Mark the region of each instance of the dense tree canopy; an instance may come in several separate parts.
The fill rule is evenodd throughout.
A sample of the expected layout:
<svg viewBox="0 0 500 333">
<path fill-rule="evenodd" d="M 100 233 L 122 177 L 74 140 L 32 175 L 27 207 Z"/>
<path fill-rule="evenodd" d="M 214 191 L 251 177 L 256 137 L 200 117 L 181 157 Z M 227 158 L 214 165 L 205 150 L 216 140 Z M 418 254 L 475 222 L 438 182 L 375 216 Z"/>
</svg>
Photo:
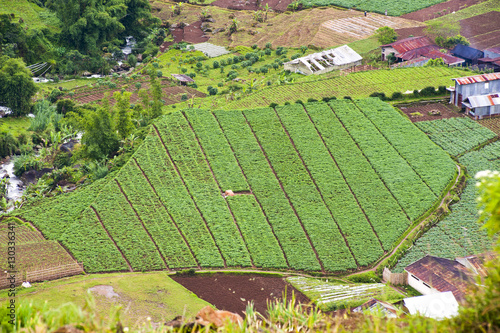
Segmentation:
<svg viewBox="0 0 500 333">
<path fill-rule="evenodd" d="M 158 20 L 152 17 L 151 12 L 151 8 L 147 0 L 51 0 L 47 2 L 47 6 L 56 12 L 62 23 L 61 42 L 80 51 L 85 54 L 90 54 L 102 51 L 102 48 L 111 44 L 119 44 L 125 35 L 133 35 L 137 37 L 143 37 L 147 35 L 146 29 L 158 23 Z"/>
<path fill-rule="evenodd" d="M 30 103 L 31 97 L 36 93 L 36 87 L 33 81 L 29 70 L 21 59 L 8 58 L 7 56 L 0 57 L 0 104 L 8 107 L 12 109 L 13 115 L 18 116 L 27 114 L 30 109 Z"/>
</svg>

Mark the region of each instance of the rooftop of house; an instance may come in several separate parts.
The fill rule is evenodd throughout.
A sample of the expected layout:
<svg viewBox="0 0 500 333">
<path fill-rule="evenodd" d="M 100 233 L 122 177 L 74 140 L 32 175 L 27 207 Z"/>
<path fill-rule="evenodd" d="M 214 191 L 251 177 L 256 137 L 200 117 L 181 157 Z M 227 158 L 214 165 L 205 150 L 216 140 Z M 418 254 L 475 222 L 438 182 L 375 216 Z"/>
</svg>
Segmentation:
<svg viewBox="0 0 500 333">
<path fill-rule="evenodd" d="M 380 47 L 389 47 L 389 46 L 393 48 L 399 53 L 404 53 L 412 50 L 431 45 L 433 45 L 432 41 L 427 37 L 423 36 L 419 36 L 417 37 L 411 37 L 400 40 L 389 44 L 383 45 Z"/>
<path fill-rule="evenodd" d="M 452 292 L 449 291 L 414 297 L 404 299 L 403 303 L 409 313 L 413 315 L 418 313 L 426 317 L 437 319 L 451 318 L 457 315 L 459 305 Z"/>
<path fill-rule="evenodd" d="M 374 298 L 373 298 L 361 305 L 353 309 L 352 312 L 377 312 L 379 311 L 389 318 L 394 318 L 398 317 L 397 310 L 392 304 L 378 300 Z"/>
<path fill-rule="evenodd" d="M 451 79 L 455 80 L 458 85 L 464 85 L 476 83 L 481 82 L 486 82 L 490 81 L 499 80 L 500 78 L 500 73 L 491 73 L 487 74 L 483 74 L 466 77 Z"/>
<path fill-rule="evenodd" d="M 474 282 L 473 274 L 463 265 L 457 261 L 428 255 L 421 259 L 406 267 L 405 270 L 412 275 L 431 286 L 433 288 L 441 292 L 451 291 L 457 300 L 462 301 L 470 284 Z"/>
<path fill-rule="evenodd" d="M 473 108 L 480 107 L 492 106 L 496 105 L 500 105 L 500 98 L 498 93 L 495 94 L 481 95 L 470 96 L 463 101 L 462 103 L 469 107 Z M 474 263 L 476 264 L 477 259 L 473 259 Z"/>
<path fill-rule="evenodd" d="M 174 78 L 181 82 L 195 82 L 192 78 L 187 75 L 183 74 L 171 74 Z"/>
<path fill-rule="evenodd" d="M 457 44 L 453 49 L 452 52 L 451 50 L 452 55 L 457 56 L 461 58 L 472 60 L 476 60 L 480 58 L 484 57 L 484 53 L 481 51 L 477 49 L 467 46 L 461 44 Z"/>
</svg>

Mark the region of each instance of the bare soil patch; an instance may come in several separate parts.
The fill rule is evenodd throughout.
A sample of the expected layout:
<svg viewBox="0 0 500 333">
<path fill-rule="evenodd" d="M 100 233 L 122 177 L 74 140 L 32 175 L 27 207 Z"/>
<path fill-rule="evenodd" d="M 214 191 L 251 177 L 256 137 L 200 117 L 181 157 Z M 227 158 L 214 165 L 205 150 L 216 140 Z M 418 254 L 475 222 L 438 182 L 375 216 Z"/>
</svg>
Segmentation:
<svg viewBox="0 0 500 333">
<path fill-rule="evenodd" d="M 420 10 L 410 13 L 401 16 L 401 17 L 414 20 L 423 22 L 432 19 L 461 10 L 469 6 L 477 4 L 485 0 L 451 0 L 449 1 L 443 2 Z"/>
<path fill-rule="evenodd" d="M 304 304 L 308 304 L 310 302 L 308 298 L 297 290 L 283 278 L 252 274 L 238 275 L 232 275 L 218 273 L 214 274 L 191 276 L 173 276 L 172 278 L 179 283 L 202 299 L 212 304 L 221 310 L 225 310 L 241 314 L 245 311 L 246 306 L 249 301 L 253 301 L 256 311 L 264 314 L 267 310 L 267 302 L 282 298 L 286 290 L 286 299 L 291 299 L 293 292 L 296 297 L 297 301 Z"/>
<path fill-rule="evenodd" d="M 500 11 L 492 11 L 487 13 L 466 19 L 460 20 L 461 34 L 469 40 L 472 46 L 481 50 L 488 48 L 500 46 Z"/>
<path fill-rule="evenodd" d="M 417 105 L 407 106 L 409 107 L 402 106 L 398 106 L 399 109 L 409 117 L 412 122 L 426 121 L 433 120 L 450 118 L 459 117 L 464 117 L 464 115 L 458 112 L 458 109 L 451 105 L 440 103 L 430 103 L 428 104 Z M 441 115 L 431 115 L 428 113 L 434 111 L 438 111 Z M 421 115 L 415 115 L 418 111 Z"/>
<path fill-rule="evenodd" d="M 120 297 L 114 290 L 112 286 L 103 285 L 100 285 L 89 288 L 89 291 L 101 296 L 105 296 L 107 298 Z"/>
</svg>

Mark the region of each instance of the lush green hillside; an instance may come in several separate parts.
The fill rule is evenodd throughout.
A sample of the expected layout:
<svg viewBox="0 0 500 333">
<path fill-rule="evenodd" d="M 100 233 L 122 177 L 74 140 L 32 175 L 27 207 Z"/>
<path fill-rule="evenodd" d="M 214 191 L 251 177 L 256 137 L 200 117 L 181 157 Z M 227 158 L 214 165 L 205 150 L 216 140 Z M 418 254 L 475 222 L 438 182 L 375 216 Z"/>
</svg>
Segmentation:
<svg viewBox="0 0 500 333">
<path fill-rule="evenodd" d="M 26 28 L 39 28 L 37 29 L 47 28 L 53 31 L 60 31 L 60 21 L 55 14 L 47 9 L 40 7 L 36 4 L 27 0 L 0 0 L 0 14 L 14 14 L 16 18 L 22 18 Z"/>
<path fill-rule="evenodd" d="M 216 111 L 190 110 L 169 114 L 158 121 L 131 160 L 112 178 L 73 194 L 39 202 L 18 212 L 23 218 L 32 222 L 50 239 L 60 240 L 90 273 L 96 271 L 175 269 L 186 267 L 252 267 L 334 272 L 353 269 L 370 264 L 391 248 L 408 226 L 430 208 L 456 173 L 455 164 L 447 154 L 393 108 L 377 99 L 353 101 L 344 100 L 283 107 L 238 111 Z M 237 195 L 225 198 L 222 193 L 232 189 Z"/>
</svg>

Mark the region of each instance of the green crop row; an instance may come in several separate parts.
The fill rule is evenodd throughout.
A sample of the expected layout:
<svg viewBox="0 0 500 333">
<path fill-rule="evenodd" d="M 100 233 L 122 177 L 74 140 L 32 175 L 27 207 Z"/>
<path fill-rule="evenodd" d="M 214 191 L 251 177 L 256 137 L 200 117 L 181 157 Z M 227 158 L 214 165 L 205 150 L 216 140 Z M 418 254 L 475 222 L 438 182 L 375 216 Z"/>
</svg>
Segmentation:
<svg viewBox="0 0 500 333">
<path fill-rule="evenodd" d="M 330 6 L 333 5 L 348 8 L 354 8 L 361 10 L 383 14 L 387 11 L 387 14 L 391 16 L 398 16 L 416 11 L 442 2 L 444 0 L 415 0 L 411 1 L 401 0 L 397 0 L 389 2 L 380 0 L 370 0 L 366 1 L 358 0 L 298 0 L 297 3 L 301 4 L 304 8 Z"/>
<path fill-rule="evenodd" d="M 249 190 L 248 185 L 226 140 L 212 112 L 208 111 L 202 111 L 188 110 L 184 112 L 193 128 L 201 144 L 213 171 L 222 190 L 245 191 Z"/>
<path fill-rule="evenodd" d="M 346 180 L 367 216 L 379 238 L 385 250 L 389 250 L 395 241 L 409 226 L 410 222 L 399 205 L 369 163 L 338 119 L 327 104 L 320 103 L 317 108 L 308 108 L 307 110 L 320 134 L 324 140 L 331 154 L 337 163 Z"/>
<path fill-rule="evenodd" d="M 424 132 L 437 144 L 452 155 L 456 156 L 466 152 L 497 136 L 495 133 L 469 118 L 464 117 L 462 118 L 453 118 L 429 121 L 417 122 L 416 125 Z"/>
<path fill-rule="evenodd" d="M 137 212 L 166 262 L 169 268 L 174 268 L 191 267 L 196 266 L 196 262 L 182 236 L 176 228 L 164 207 L 144 176 L 133 160 L 131 160 L 120 170 L 119 182 L 131 203 L 133 207 Z"/>
<path fill-rule="evenodd" d="M 214 111 L 219 122 L 229 143 L 232 147 L 254 195 L 260 203 L 264 212 L 280 243 L 291 268 L 299 270 L 320 270 L 320 266 L 304 232 L 301 227 L 298 219 L 295 215 L 279 185 L 278 181 L 272 172 L 266 159 L 245 120 L 241 112 Z"/>
<path fill-rule="evenodd" d="M 356 264 L 338 228 L 307 171 L 284 130 L 273 109 L 267 108 L 256 110 L 250 110 L 243 112 L 246 117 L 283 187 L 284 192 L 288 195 L 290 202 L 302 223 L 325 269 L 329 271 L 340 271 L 352 268 L 356 268 Z"/>
<path fill-rule="evenodd" d="M 452 179 L 456 169 L 455 164 L 451 158 L 441 149 L 440 149 L 420 131 L 408 120 L 402 118 L 400 114 L 392 107 L 376 98 L 372 98 L 364 100 L 356 100 L 355 103 L 368 119 L 369 118 L 391 144 L 412 167 L 432 190 L 435 195 L 439 196 Z"/>
<path fill-rule="evenodd" d="M 436 198 L 430 189 L 415 172 L 408 163 L 385 138 L 377 128 L 364 115 L 352 102 L 345 100 L 331 102 L 335 113 L 346 129 L 360 148 L 374 169 L 394 196 L 403 209 L 408 215 L 412 221 L 416 219 L 420 216 L 432 205 Z"/>
<path fill-rule="evenodd" d="M 472 177 L 478 172 L 484 170 L 500 170 L 500 141 L 498 141 L 493 143 L 486 146 L 478 151 L 473 151 L 464 155 L 460 157 L 459 161 L 466 166 L 468 172 Z"/>
<path fill-rule="evenodd" d="M 416 68 L 405 68 L 390 70 L 365 71 L 337 77 L 306 82 L 301 82 L 265 88 L 250 95 L 229 103 L 225 105 L 224 109 L 240 109 L 253 108 L 261 106 L 267 106 L 272 103 L 282 104 L 286 102 L 294 102 L 300 99 L 304 102 L 310 98 L 319 99 L 333 96 L 340 98 L 347 96 L 354 98 L 365 98 L 376 92 L 382 92 L 389 96 L 396 92 L 404 92 L 422 89 L 428 86 L 438 87 L 443 85 L 448 86 L 454 77 L 466 76 L 468 72 L 450 68 L 440 67 L 420 67 Z"/>
<path fill-rule="evenodd" d="M 302 105 L 297 104 L 289 107 L 278 107 L 276 110 L 282 122 L 289 134 L 294 144 L 305 163 L 321 193 L 326 204 L 340 228 L 359 265 L 367 265 L 375 261 L 384 253 L 376 236 L 357 201 L 328 151 L 317 131 L 309 118 Z M 317 104 L 308 104 L 307 108 L 318 108 Z"/>
<path fill-rule="evenodd" d="M 114 240 L 121 251 L 129 262 L 133 270 L 153 270 L 166 268 L 154 244 L 148 235 L 141 222 L 127 201 L 116 182 L 113 180 L 107 183 L 101 194 L 92 205 L 96 210 L 104 226 Z"/>
<path fill-rule="evenodd" d="M 234 214 L 246 242 L 254 263 L 256 267 L 269 268 L 288 268 L 283 252 L 268 223 L 254 196 L 250 195 L 241 195 L 227 198 L 229 205 Z"/>
<path fill-rule="evenodd" d="M 169 115 L 168 122 L 161 122 L 160 133 L 167 148 L 185 183 L 190 194 L 194 199 L 199 210 L 207 224 L 228 266 L 251 266 L 251 259 L 245 244 L 231 215 L 227 205 L 205 159 L 196 138 L 183 114 L 179 112 Z"/>
<path fill-rule="evenodd" d="M 147 137 L 142 146 L 134 155 L 139 165 L 155 189 L 161 201 L 165 205 L 173 220 L 186 238 L 188 243 L 200 265 L 203 267 L 223 267 L 224 263 L 218 251 L 217 247 L 195 205 L 181 179 L 177 173 L 161 142 L 160 138 L 155 134 Z"/>
</svg>

